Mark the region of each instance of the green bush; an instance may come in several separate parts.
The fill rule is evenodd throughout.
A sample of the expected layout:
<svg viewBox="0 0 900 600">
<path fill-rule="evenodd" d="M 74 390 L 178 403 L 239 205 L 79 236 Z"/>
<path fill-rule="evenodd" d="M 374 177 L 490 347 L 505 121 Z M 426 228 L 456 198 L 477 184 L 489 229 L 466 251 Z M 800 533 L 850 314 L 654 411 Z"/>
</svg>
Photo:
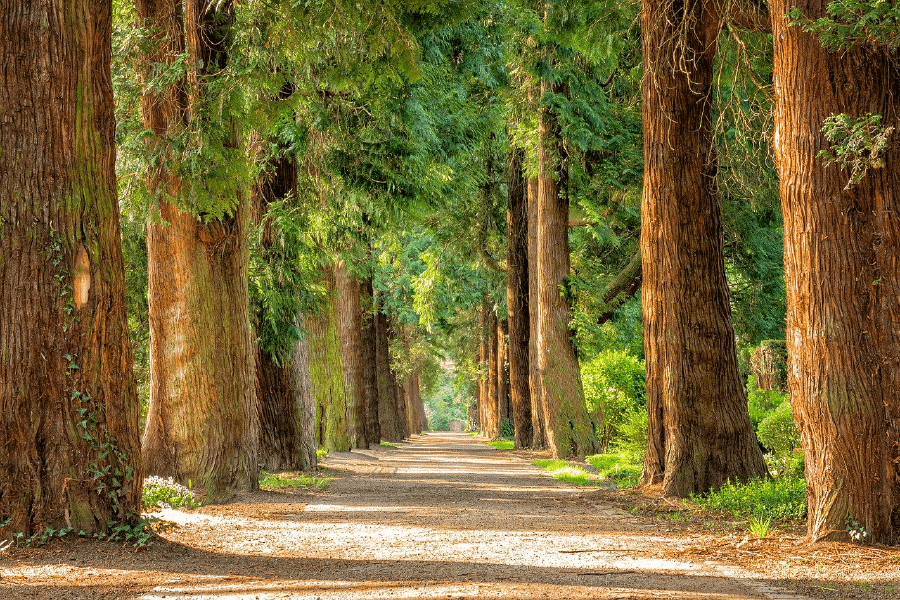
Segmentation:
<svg viewBox="0 0 900 600">
<path fill-rule="evenodd" d="M 646 408 L 640 408 L 627 411 L 620 426 L 620 434 L 615 442 L 617 448 L 628 455 L 634 463 L 642 461 L 648 445 L 648 425 L 649 418 Z"/>
<path fill-rule="evenodd" d="M 602 450 L 606 450 L 614 439 L 620 436 L 624 424 L 630 412 L 641 409 L 645 406 L 645 385 L 644 362 L 625 351 L 617 350 L 603 350 L 589 361 L 582 364 L 581 371 L 588 411 L 597 416 L 599 427 L 597 434 Z"/>
<path fill-rule="evenodd" d="M 766 518 L 777 520 L 800 520 L 806 517 L 806 483 L 801 477 L 785 476 L 777 479 L 757 479 L 744 484 L 727 483 L 719 489 L 704 496 L 692 496 L 692 500 L 706 510 L 717 512 L 728 513 L 739 519 Z"/>
<path fill-rule="evenodd" d="M 799 431 L 793 417 L 791 405 L 789 400 L 784 400 L 760 422 L 757 432 L 758 439 L 771 453 L 769 464 L 770 468 L 778 475 L 786 473 L 802 473 L 802 454 L 794 451 L 801 443 Z"/>
<path fill-rule="evenodd" d="M 173 478 L 164 479 L 160 477 L 151 476 L 144 479 L 142 491 L 143 508 L 177 508 L 182 507 L 192 509 L 200 506 L 191 490 L 176 483 Z"/>
<path fill-rule="evenodd" d="M 757 429 L 766 416 L 788 399 L 788 395 L 778 390 L 764 390 L 757 387 L 756 375 L 749 375 L 747 381 L 748 410 L 753 427 Z"/>
</svg>

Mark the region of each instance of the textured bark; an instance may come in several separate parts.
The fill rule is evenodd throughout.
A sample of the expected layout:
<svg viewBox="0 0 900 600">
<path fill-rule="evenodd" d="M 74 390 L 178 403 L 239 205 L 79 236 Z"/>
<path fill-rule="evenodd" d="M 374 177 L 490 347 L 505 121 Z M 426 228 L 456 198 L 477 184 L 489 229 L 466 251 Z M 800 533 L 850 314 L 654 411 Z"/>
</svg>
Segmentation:
<svg viewBox="0 0 900 600">
<path fill-rule="evenodd" d="M 364 363 L 364 350 L 362 333 L 363 325 L 363 314 L 360 282 L 349 274 L 342 260 L 335 266 L 335 273 L 338 303 L 337 308 L 337 320 L 339 329 L 346 398 L 348 431 L 352 448 L 368 448 L 366 432 L 366 405 Z"/>
<path fill-rule="evenodd" d="M 826 2 L 809 1 L 789 4 L 780 0 L 772 4 L 774 43 L 775 146 L 785 227 L 785 259 L 787 294 L 788 384 L 805 451 L 808 498 L 808 531 L 811 539 L 847 539 L 846 518 L 857 520 L 871 536 L 866 540 L 895 545 L 900 539 L 900 478 L 897 473 L 900 462 L 900 282 L 900 117 L 896 101 L 900 96 L 900 72 L 895 57 L 883 51 L 853 47 L 832 53 L 824 50 L 817 39 L 788 24 L 781 16 L 797 5 L 809 19 L 824 17 Z M 882 125 L 896 127 L 885 157 L 885 168 L 870 170 L 860 183 L 844 190 L 850 173 L 815 157 L 829 145 L 820 129 L 826 117 L 840 112 L 855 118 L 869 113 L 883 115 Z"/>
<path fill-rule="evenodd" d="M 362 338 L 363 350 L 363 367 L 366 421 L 366 435 L 369 445 L 378 445 L 381 440 L 381 431 L 379 417 L 378 381 L 376 353 L 375 318 L 373 313 L 374 301 L 372 280 L 370 276 L 362 282 L 361 293 L 361 300 L 363 308 Z"/>
<path fill-rule="evenodd" d="M 511 413 L 509 391 L 509 380 L 507 360 L 508 349 L 507 342 L 508 325 L 506 320 L 501 320 L 495 317 L 496 327 L 497 361 L 496 369 L 498 412 L 498 433 L 504 422 L 508 420 L 511 422 Z"/>
<path fill-rule="evenodd" d="M 0 518 L 7 532 L 33 533 L 66 525 L 89 532 L 107 531 L 109 522 L 123 523 L 140 513 L 142 475 L 138 442 L 138 403 L 124 308 L 125 285 L 115 178 L 114 110 L 110 68 L 112 11 L 110 1 L 6 1 L 0 13 L 0 124 L 0 298 L 0 436 Z M 116 451 L 106 454 L 99 446 L 108 444 Z M 109 467 L 109 475 L 96 474 Z"/>
<path fill-rule="evenodd" d="M 398 402 L 396 387 L 390 364 L 389 343 L 388 333 L 389 323 L 387 316 L 382 313 L 376 303 L 375 314 L 376 361 L 378 396 L 378 412 L 382 439 L 393 442 L 400 441 L 404 438 L 400 424 L 400 419 L 397 408 Z"/>
<path fill-rule="evenodd" d="M 687 4 L 670 0 L 644 0 L 642 12 L 643 49 L 646 74 L 643 85 L 645 175 L 641 212 L 642 289 L 649 420 L 649 442 L 642 478 L 644 484 L 662 484 L 665 495 L 682 496 L 722 486 L 727 480 L 742 481 L 767 474 L 749 419 L 746 399 L 737 364 L 729 294 L 724 270 L 722 213 L 715 186 L 716 162 L 711 131 L 710 90 L 716 39 L 720 25 L 713 3 L 694 1 Z"/>
<path fill-rule="evenodd" d="M 541 401 L 545 418 L 545 432 L 547 445 L 555 457 L 581 457 L 599 451 L 593 420 L 586 408 L 579 367 L 570 332 L 571 308 L 560 290 L 569 274 L 568 211 L 568 198 L 566 194 L 566 173 L 558 123 L 547 107 L 541 109 L 537 213 L 537 250 L 535 263 L 537 274 L 537 354 L 540 379 Z M 550 87 L 544 82 L 542 92 L 550 91 Z"/>
<path fill-rule="evenodd" d="M 297 344 L 294 359 L 298 375 L 297 389 L 299 397 L 300 445 L 299 468 L 303 470 L 314 470 L 317 465 L 316 406 L 312 385 L 309 359 L 310 351 L 309 335 L 307 331 Z M 302 330 L 305 325 L 305 319 L 301 319 L 298 325 Z"/>
<path fill-rule="evenodd" d="M 309 335 L 309 349 L 310 375 L 316 408 L 316 427 L 318 444 L 328 452 L 341 451 L 350 451 L 351 443 L 347 420 L 347 406 L 341 352 L 341 344 L 338 332 L 337 313 L 338 302 L 335 279 L 335 266 L 324 268 L 324 275 L 328 297 L 328 301 L 321 314 L 308 317 L 306 322 Z"/>
<path fill-rule="evenodd" d="M 536 449 L 546 448 L 545 417 L 538 361 L 537 344 L 539 327 L 538 316 L 537 236 L 538 226 L 538 178 L 528 178 L 526 190 L 528 266 L 529 338 L 528 356 L 529 374 L 529 390 L 531 403 L 532 423 L 532 447 Z"/>
<path fill-rule="evenodd" d="M 260 423 L 259 446 L 259 464 L 268 472 L 279 472 L 300 469 L 300 453 L 299 409 L 301 401 L 300 385 L 302 376 L 295 356 L 290 357 L 281 364 L 276 363 L 271 356 L 259 346 L 257 350 L 256 381 Z"/>
<path fill-rule="evenodd" d="M 526 184 L 523 169 L 523 151 L 515 150 L 510 153 L 508 169 L 507 244 L 507 273 L 508 350 L 511 410 L 515 434 L 515 448 L 520 449 L 530 447 L 533 443 L 533 432 L 531 398 L 529 382 L 529 352 L 530 332 L 529 299 L 528 227 Z"/>
</svg>

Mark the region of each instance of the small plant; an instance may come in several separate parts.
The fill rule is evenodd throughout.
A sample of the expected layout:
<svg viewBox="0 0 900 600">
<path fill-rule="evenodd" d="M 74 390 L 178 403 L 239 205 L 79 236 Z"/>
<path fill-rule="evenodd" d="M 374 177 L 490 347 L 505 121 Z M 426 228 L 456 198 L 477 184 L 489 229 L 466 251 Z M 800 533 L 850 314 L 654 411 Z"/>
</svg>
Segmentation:
<svg viewBox="0 0 900 600">
<path fill-rule="evenodd" d="M 489 446 L 502 450 L 513 450 L 515 445 L 514 441 L 506 439 L 496 439 L 489 442 L 488 443 Z"/>
<path fill-rule="evenodd" d="M 851 539 L 856 542 L 865 544 L 870 536 L 870 535 L 863 525 L 856 520 L 849 516 L 848 516 L 845 521 L 846 528 Z"/>
<path fill-rule="evenodd" d="M 751 534 L 758 538 L 764 538 L 768 536 L 772 523 L 771 517 L 754 516 L 750 518 L 749 528 Z"/>
<path fill-rule="evenodd" d="M 846 114 L 832 115 L 825 120 L 822 131 L 831 145 L 830 149 L 819 152 L 818 157 L 825 158 L 827 166 L 836 162 L 841 168 L 850 169 L 850 180 L 844 189 L 848 189 L 862 181 L 869 169 L 881 168 L 885 166 L 883 154 L 887 148 L 889 138 L 894 131 L 894 127 L 882 127 L 881 122 L 881 115 L 867 114 L 854 120 Z"/>
<path fill-rule="evenodd" d="M 194 509 L 201 505 L 190 489 L 176 483 L 173 478 L 164 479 L 155 476 L 145 478 L 142 493 L 144 508 L 183 508 Z"/>
<path fill-rule="evenodd" d="M 327 489 L 331 482 L 331 477 L 323 477 L 309 476 L 298 473 L 288 473 L 274 474 L 263 471 L 260 472 L 260 488 L 268 491 L 287 488 L 300 488 L 307 489 L 312 488 L 323 489 Z"/>
</svg>

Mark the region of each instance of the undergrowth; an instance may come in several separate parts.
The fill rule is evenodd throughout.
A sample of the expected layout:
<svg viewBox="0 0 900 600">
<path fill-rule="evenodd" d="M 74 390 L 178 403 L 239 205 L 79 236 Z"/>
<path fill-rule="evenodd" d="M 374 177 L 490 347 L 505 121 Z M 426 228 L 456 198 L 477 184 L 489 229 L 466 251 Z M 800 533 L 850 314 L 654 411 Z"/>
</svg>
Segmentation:
<svg viewBox="0 0 900 600">
<path fill-rule="evenodd" d="M 301 473 L 284 473 L 276 474 L 260 471 L 260 488 L 264 490 L 274 490 L 288 488 L 297 488 L 308 489 L 312 488 L 321 489 L 327 489 L 331 482 L 331 478 L 327 476 L 308 476 Z"/>
<path fill-rule="evenodd" d="M 756 479 L 744 484 L 735 484 L 728 482 L 719 489 L 702 496 L 692 495 L 691 499 L 702 508 L 708 511 L 730 514 L 736 518 L 748 520 L 766 518 L 774 521 L 783 520 L 801 520 L 805 518 L 807 509 L 806 496 L 806 485 L 804 479 L 793 476 L 784 476 L 777 479 Z"/>
</svg>

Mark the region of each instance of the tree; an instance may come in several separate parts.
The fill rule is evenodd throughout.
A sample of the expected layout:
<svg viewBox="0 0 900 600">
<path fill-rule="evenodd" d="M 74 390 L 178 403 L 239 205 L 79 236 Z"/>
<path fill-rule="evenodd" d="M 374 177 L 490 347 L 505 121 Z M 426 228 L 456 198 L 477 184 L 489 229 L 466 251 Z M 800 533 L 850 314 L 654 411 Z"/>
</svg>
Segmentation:
<svg viewBox="0 0 900 600">
<path fill-rule="evenodd" d="M 900 519 L 900 479 L 897 468 L 900 457 L 900 330 L 898 267 L 900 259 L 900 147 L 895 138 L 879 152 L 873 148 L 874 138 L 900 126 L 896 100 L 900 95 L 900 76 L 896 52 L 879 44 L 878 21 L 869 21 L 856 39 L 846 33 L 861 30 L 857 15 L 826 18 L 824 2 L 775 2 L 771 6 L 774 39 L 775 147 L 785 227 L 785 259 L 788 313 L 787 325 L 788 385 L 804 448 L 808 496 L 808 531 L 811 539 L 846 538 L 850 520 L 860 524 L 870 542 L 897 544 Z M 846 152 L 842 168 L 827 163 L 818 153 Z M 825 23 L 822 40 L 803 29 Z M 865 167 L 854 184 L 852 168 L 856 160 Z M 884 32 L 897 44 L 895 19 Z M 798 25 L 783 16 L 797 6 Z M 874 122 L 870 115 L 880 115 L 884 122 Z M 829 144 L 829 121 L 835 143 Z M 843 138 L 837 130 L 847 125 Z"/>
<path fill-rule="evenodd" d="M 530 447 L 533 442 L 533 434 L 531 396 L 529 386 L 529 366 L 530 320 L 528 283 L 529 279 L 526 183 L 523 170 L 523 151 L 514 148 L 510 153 L 507 171 L 508 178 L 507 237 L 507 297 L 510 398 L 515 436 L 515 445 L 518 449 Z"/>
<path fill-rule="evenodd" d="M 662 485 L 665 495 L 685 496 L 718 487 L 728 481 L 744 481 L 767 473 L 752 428 L 737 362 L 729 296 L 724 265 L 722 215 L 715 184 L 717 163 L 712 135 L 710 93 L 720 17 L 714 3 L 696 1 L 644 0 L 641 13 L 644 64 L 643 105 L 645 172 L 641 211 L 642 298 L 644 321 L 647 403 L 649 414 L 649 441 L 641 483 Z"/>
<path fill-rule="evenodd" d="M 158 211 L 147 227 L 151 376 L 152 384 L 143 447 L 148 473 L 175 477 L 178 481 L 204 487 L 209 500 L 225 499 L 235 491 L 257 488 L 258 413 L 254 379 L 254 350 L 250 327 L 248 285 L 249 235 L 249 209 L 245 192 L 228 179 L 228 173 L 209 172 L 186 181 L 172 162 L 170 139 L 204 137 L 217 154 L 206 159 L 226 163 L 240 159 L 234 123 L 228 115 L 217 121 L 210 119 L 206 84 L 226 68 L 233 15 L 230 2 L 214 4 L 195 0 L 154 2 L 137 0 L 140 23 L 152 32 L 153 51 L 145 75 L 151 80 L 159 63 L 172 68 L 182 56 L 187 64 L 182 78 L 175 84 L 146 90 L 141 99 L 145 126 L 152 134 L 148 142 L 159 153 L 157 165 L 149 167 L 148 187 L 158 200 Z M 191 202 L 204 216 L 187 210 Z M 201 143 L 200 152 L 210 149 Z"/>
<path fill-rule="evenodd" d="M 138 405 L 125 312 L 125 286 L 115 174 L 115 126 L 111 71 L 112 2 L 5 2 L 0 17 L 3 48 L 16 49 L 15 66 L 0 70 L 0 199 L 0 405 L 3 412 L 0 457 L 0 517 L 8 531 L 25 533 L 68 527 L 89 532 L 107 532 L 111 525 L 136 521 L 140 510 L 142 473 L 138 442 Z"/>
</svg>

